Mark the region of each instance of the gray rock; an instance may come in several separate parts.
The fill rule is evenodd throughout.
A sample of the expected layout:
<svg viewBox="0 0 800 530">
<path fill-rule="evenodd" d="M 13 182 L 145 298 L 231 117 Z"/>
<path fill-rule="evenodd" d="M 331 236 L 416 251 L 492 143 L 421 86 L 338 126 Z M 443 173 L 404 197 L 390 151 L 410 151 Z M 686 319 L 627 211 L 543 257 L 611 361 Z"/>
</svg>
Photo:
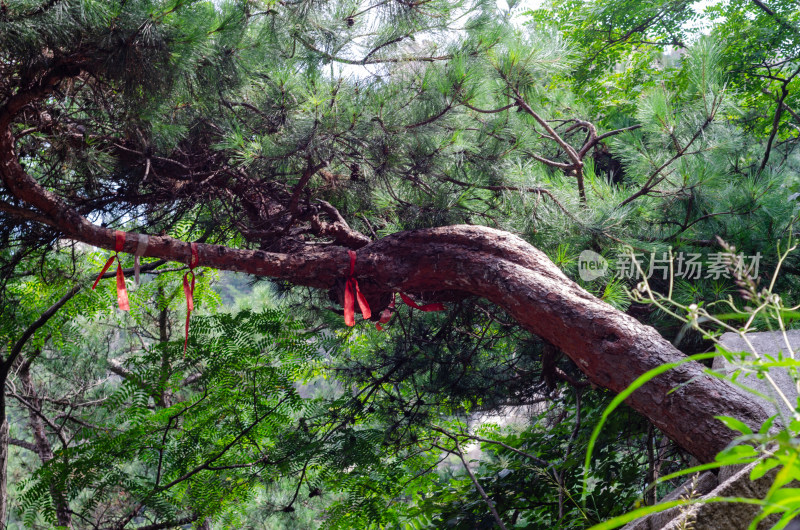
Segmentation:
<svg viewBox="0 0 800 530">
<path fill-rule="evenodd" d="M 716 475 L 712 471 L 708 471 L 697 476 L 692 477 L 658 502 L 667 502 L 678 499 L 684 496 L 693 498 L 707 494 L 713 490 L 718 486 L 718 480 Z M 623 530 L 658 530 L 669 524 L 672 520 L 681 515 L 680 507 L 676 507 L 662 512 L 653 514 L 630 523 L 623 528 Z"/>
<path fill-rule="evenodd" d="M 760 511 L 761 507 L 757 505 L 738 503 L 704 503 L 700 502 L 680 509 L 678 516 L 664 526 L 661 530 L 680 530 L 686 528 L 692 528 L 696 530 L 711 529 L 716 530 L 746 530 L 750 524 Z M 777 472 L 777 467 L 756 481 L 750 481 L 749 474 L 758 461 L 748 465 L 710 492 L 701 498 L 708 499 L 719 497 L 739 497 L 757 499 L 761 499 L 765 497 Z M 761 522 L 758 526 L 759 530 L 769 528 L 775 523 L 777 517 L 773 517 Z"/>
<path fill-rule="evenodd" d="M 637 520 L 625 526 L 623 530 L 678 530 L 684 528 L 722 530 L 745 530 L 760 511 L 760 506 L 740 503 L 699 503 L 675 508 Z M 795 382 L 785 367 L 772 367 L 767 372 L 789 403 L 785 401 L 765 377 L 758 377 L 757 372 L 736 359 L 729 361 L 720 356 L 714 359 L 713 369 L 729 376 L 738 370 L 737 383 L 754 390 L 765 397 L 753 395 L 753 399 L 761 400 L 766 409 L 779 413 L 777 424 L 790 422 L 798 399 L 798 390 Z M 707 499 L 718 497 L 738 497 L 760 499 L 764 497 L 772 484 L 777 468 L 753 483 L 749 480 L 750 471 L 757 463 L 744 466 L 731 466 L 721 469 L 716 477 L 712 472 L 706 472 L 697 479 L 692 496 Z M 795 351 L 800 350 L 800 330 L 787 331 L 788 348 L 782 332 L 763 332 L 749 333 L 746 337 L 758 355 L 777 358 L 780 353 L 785 357 L 791 357 L 790 348 Z M 751 348 L 743 338 L 734 333 L 725 333 L 720 339 L 721 345 L 732 353 L 745 352 L 749 354 L 748 361 L 753 359 Z M 674 500 L 686 495 L 692 488 L 692 481 L 687 481 L 663 500 Z M 759 528 L 769 528 L 778 517 L 760 523 Z M 800 528 L 800 522 L 793 521 L 788 528 Z"/>
<path fill-rule="evenodd" d="M 785 367 L 771 367 L 768 372 L 770 376 L 791 404 L 791 409 L 778 394 L 766 378 L 759 378 L 754 370 L 745 366 L 740 362 L 730 362 L 721 356 L 714 359 L 713 368 L 717 371 L 730 375 L 737 370 L 741 370 L 735 381 L 758 392 L 769 398 L 765 400 L 754 395 L 754 399 L 762 399 L 767 411 L 779 411 L 784 419 L 792 418 L 793 408 L 797 405 L 798 394 L 796 385 Z M 768 355 L 775 357 L 782 352 L 785 358 L 791 356 L 781 332 L 757 332 L 746 335 L 759 355 Z M 744 352 L 752 353 L 746 342 L 739 335 L 732 333 L 725 333 L 720 339 L 720 344 L 732 353 Z M 800 348 L 800 330 L 789 330 L 787 334 L 791 348 L 796 351 Z"/>
<path fill-rule="evenodd" d="M 760 506 L 751 504 L 714 502 L 705 503 L 701 501 L 719 497 L 738 497 L 760 499 L 765 497 L 777 472 L 777 468 L 755 481 L 750 481 L 750 472 L 758 461 L 742 468 L 726 481 L 716 485 L 716 478 L 712 472 L 707 472 L 699 477 L 692 493 L 692 480 L 685 483 L 662 501 L 674 500 L 683 496 L 700 499 L 700 502 L 689 505 L 676 507 L 632 522 L 625 526 L 622 530 L 682 530 L 690 528 L 694 530 L 746 530 L 750 524 L 760 511 Z M 759 530 L 768 528 L 777 521 L 778 516 L 772 516 L 758 525 Z"/>
</svg>

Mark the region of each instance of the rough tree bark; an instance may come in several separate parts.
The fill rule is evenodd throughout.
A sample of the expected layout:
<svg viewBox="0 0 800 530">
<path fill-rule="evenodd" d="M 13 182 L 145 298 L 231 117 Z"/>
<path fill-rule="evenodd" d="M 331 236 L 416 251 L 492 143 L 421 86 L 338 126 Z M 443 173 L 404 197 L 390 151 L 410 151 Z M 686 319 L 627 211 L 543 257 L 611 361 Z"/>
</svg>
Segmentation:
<svg viewBox="0 0 800 530">
<path fill-rule="evenodd" d="M 43 414 L 42 402 L 31 375 L 29 362 L 25 362 L 20 365 L 17 375 L 22 385 L 22 389 L 29 405 L 28 414 L 29 425 L 35 442 L 36 451 L 44 465 L 54 458 L 52 446 L 48 438 L 44 422 L 40 414 Z M 66 528 L 72 528 L 71 519 L 71 513 L 63 492 L 58 489 L 55 485 L 51 484 L 50 491 L 56 511 L 58 526 Z"/>
<path fill-rule="evenodd" d="M 686 358 L 652 328 L 604 303 L 571 281 L 540 251 L 512 234 L 480 226 L 452 226 L 398 233 L 363 246 L 358 250 L 357 272 L 362 289 L 372 301 L 393 291 L 459 291 L 486 298 L 507 310 L 521 326 L 563 350 L 593 383 L 619 393 L 641 374 L 660 365 Z M 768 417 L 761 407 L 724 382 L 704 374 L 702 365 L 688 362 L 645 385 L 628 399 L 628 403 L 699 460 L 708 462 L 733 439 L 734 433 L 713 417 L 717 415 L 733 416 L 756 428 Z M 287 280 L 292 283 L 326 289 L 348 273 L 349 261 L 346 248 L 332 246 L 286 254 L 237 249 L 198 243 L 200 265 Z M 13 152 L 13 136 L 7 124 L 0 132 L 0 176 L 11 193 L 34 208 L 62 230 L 65 237 L 111 250 L 115 245 L 114 231 L 92 224 L 22 170 Z M 188 263 L 191 253 L 189 243 L 163 236 L 149 236 L 146 256 Z M 133 253 L 141 236 L 129 232 L 123 250 Z"/>
</svg>

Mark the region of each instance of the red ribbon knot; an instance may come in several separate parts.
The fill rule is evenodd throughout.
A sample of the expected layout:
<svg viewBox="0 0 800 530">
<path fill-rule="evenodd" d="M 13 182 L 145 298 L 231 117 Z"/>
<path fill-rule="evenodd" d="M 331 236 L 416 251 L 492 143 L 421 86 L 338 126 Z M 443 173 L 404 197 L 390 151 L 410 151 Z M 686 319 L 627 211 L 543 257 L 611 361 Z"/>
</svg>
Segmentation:
<svg viewBox="0 0 800 530">
<path fill-rule="evenodd" d="M 355 302 L 357 301 L 364 319 L 369 319 L 371 316 L 371 311 L 366 299 L 360 291 L 355 275 L 356 254 L 353 250 L 348 250 L 350 261 L 350 269 L 348 277 L 345 284 L 344 299 L 344 320 L 346 325 L 351 327 L 355 325 Z M 437 311 L 441 311 L 445 309 L 444 305 L 440 303 L 431 303 L 420 306 L 409 297 L 401 292 L 400 295 L 404 303 L 410 307 L 426 312 Z M 382 324 L 388 323 L 395 309 L 395 295 L 393 294 L 392 299 L 388 307 L 384 309 L 376 326 L 377 330 L 383 330 Z"/>
<path fill-rule="evenodd" d="M 344 316 L 345 324 L 351 327 L 355 325 L 355 302 L 357 299 L 363 318 L 368 319 L 371 317 L 371 311 L 366 299 L 360 291 L 355 275 L 356 252 L 348 250 L 350 261 L 350 272 L 345 285 L 344 300 Z"/>
<path fill-rule="evenodd" d="M 118 253 L 123 250 L 126 237 L 125 232 L 117 230 L 115 233 L 115 254 L 108 259 L 93 285 L 91 290 L 94 290 L 115 259 L 117 260 L 116 280 L 116 284 L 118 305 L 121 310 L 126 311 L 130 310 L 129 300 L 123 272 Z"/>
</svg>

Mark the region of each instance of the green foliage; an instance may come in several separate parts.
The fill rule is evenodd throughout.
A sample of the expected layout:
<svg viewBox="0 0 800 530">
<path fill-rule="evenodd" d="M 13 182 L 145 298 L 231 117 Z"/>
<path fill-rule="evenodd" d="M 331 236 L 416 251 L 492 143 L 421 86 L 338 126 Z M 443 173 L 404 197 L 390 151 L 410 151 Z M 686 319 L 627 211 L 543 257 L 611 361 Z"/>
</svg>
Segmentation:
<svg viewBox="0 0 800 530">
<path fill-rule="evenodd" d="M 701 16 L 696 2 L 552 1 L 526 14 L 498 9 L 494 0 L 361 2 L 357 1 L 9 0 L 0 3 L 0 103 L 29 92 L 52 73 L 54 91 L 27 104 L 11 126 L 17 158 L 26 172 L 93 222 L 133 231 L 287 254 L 342 242 L 318 227 L 321 220 L 339 221 L 320 205 L 331 204 L 353 229 L 375 239 L 403 230 L 464 223 L 507 229 L 538 247 L 591 294 L 651 324 L 690 353 L 708 351 L 710 337 L 661 307 L 650 312 L 626 294 L 640 279 L 619 276 L 627 247 L 643 255 L 698 254 L 706 265 L 719 236 L 747 255 L 761 254 L 761 271 L 773 269 L 782 256 L 764 243 L 793 234 L 798 214 L 798 12 L 793 1 L 773 0 L 769 11 L 742 0 L 716 2 Z M 489 528 L 497 524 L 486 496 L 506 527 L 581 528 L 654 510 L 628 511 L 673 483 L 649 484 L 647 448 L 658 445 L 666 477 L 688 466 L 685 456 L 648 425 L 614 398 L 590 387 L 575 365 L 523 330 L 493 304 L 455 292 L 444 313 L 424 314 L 399 307 L 385 332 L 345 328 L 324 295 L 278 284 L 256 287 L 231 313 L 222 309 L 241 282 L 205 269 L 199 273 L 187 353 L 183 354 L 183 266 L 161 265 L 136 289 L 128 278 L 132 311 L 115 313 L 115 282 L 104 280 L 95 292 L 81 288 L 25 343 L 19 363 L 28 363 L 30 385 L 13 369 L 7 383 L 12 437 L 33 444 L 31 411 L 39 410 L 54 457 L 46 462 L 29 450 L 12 457 L 14 523 L 52 528 L 66 504 L 77 527 L 173 523 L 241 528 Z M 58 230 L 3 186 L 0 190 L 0 336 L 4 357 L 38 318 L 76 285 L 85 286 L 109 256 L 68 245 Z M 734 419 L 724 419 L 760 451 L 770 442 L 779 446 L 753 476 L 778 468 L 782 474 L 768 500 L 785 518 L 797 513 L 797 494 L 782 480 L 799 475 L 791 438 L 746 432 Z M 668 281 L 653 275 L 652 293 L 704 310 L 742 287 L 733 277 Z M 797 302 L 797 258 L 790 255 L 773 287 L 788 308 Z M 590 281 L 579 280 L 579 255 L 590 249 L 609 261 L 609 275 Z M 480 423 L 481 416 L 525 409 L 528 417 L 514 428 Z M 746 445 L 720 455 L 719 465 L 755 458 Z M 573 158 L 593 133 L 605 138 Z M 739 320 L 745 304 L 731 301 L 728 310 Z M 778 312 L 785 325 L 796 325 L 798 315 Z M 750 324 L 767 328 L 772 320 L 758 316 Z M 481 454 L 471 465 L 469 449 L 480 444 Z"/>
<path fill-rule="evenodd" d="M 186 511 L 201 518 L 221 516 L 225 511 L 251 498 L 262 480 L 260 473 L 267 465 L 279 472 L 291 470 L 293 465 L 286 457 L 308 449 L 308 438 L 292 427 L 312 403 L 300 399 L 297 386 L 307 375 L 316 353 L 299 329 L 275 309 L 256 313 L 247 311 L 232 315 L 221 314 L 193 318 L 192 347 L 182 359 L 182 342 L 156 343 L 128 361 L 128 376 L 85 421 L 93 421 L 92 428 L 76 433 L 75 446 L 63 451 L 24 484 L 19 507 L 28 522 L 54 508 L 48 502 L 50 485 L 58 482 L 79 512 L 91 517 L 99 507 L 113 502 L 121 513 L 143 503 L 148 517 L 163 520 L 178 520 Z M 186 382 L 192 374 L 201 374 L 187 387 Z"/>
<path fill-rule="evenodd" d="M 618 438 L 636 433 L 634 425 L 640 420 L 628 414 L 618 416 L 617 421 L 608 431 L 616 434 L 603 439 L 593 476 L 593 486 L 587 508 L 580 502 L 580 476 L 574 473 L 586 449 L 588 427 L 595 423 L 606 402 L 604 395 L 598 401 L 582 402 L 578 414 L 563 418 L 562 406 L 575 407 L 574 396 L 567 394 L 563 402 L 530 417 L 530 427 L 503 435 L 496 427 L 485 425 L 480 430 L 494 442 L 481 444 L 482 453 L 474 466 L 473 471 L 487 493 L 494 501 L 506 524 L 515 528 L 586 528 L 589 524 L 623 512 L 636 501 L 641 491 L 640 466 L 636 456 L 617 449 Z M 420 492 L 417 485 L 413 522 L 424 520 L 423 528 L 493 528 L 495 523 L 468 477 L 459 470 L 460 465 L 451 460 L 445 467 L 442 463 L 437 479 Z M 553 462 L 545 466 L 541 462 Z"/>
<path fill-rule="evenodd" d="M 671 297 L 655 293 L 645 280 L 633 293 L 633 299 L 652 304 L 671 316 L 684 322 L 716 343 L 716 351 L 687 357 L 681 361 L 665 364 L 642 375 L 612 400 L 603 413 L 590 438 L 584 464 L 584 495 L 587 494 L 594 445 L 604 428 L 604 424 L 626 397 L 655 377 L 686 362 L 723 356 L 729 363 L 739 361 L 742 366 L 729 376 L 709 371 L 712 375 L 734 381 L 744 372 L 749 370 L 767 382 L 776 397 L 772 398 L 751 389 L 752 393 L 775 404 L 778 413 L 768 418 L 756 432 L 738 418 L 723 416 L 716 417 L 725 426 L 741 435 L 734 443 L 716 455 L 715 462 L 694 467 L 663 477 L 661 481 L 709 469 L 753 464 L 749 477 L 751 481 L 768 479 L 771 485 L 763 499 L 732 497 L 704 497 L 699 499 L 685 498 L 660 504 L 613 518 L 592 528 L 616 528 L 639 517 L 674 507 L 700 503 L 726 502 L 755 504 L 761 508 L 752 521 L 746 521 L 753 530 L 770 517 L 774 528 L 783 528 L 800 514 L 800 506 L 797 488 L 791 487 L 800 475 L 800 462 L 796 441 L 800 420 L 797 404 L 788 400 L 783 389 L 776 383 L 769 372 L 770 368 L 781 367 L 797 383 L 799 365 L 787 335 L 785 318 L 794 312 L 785 307 L 782 298 L 773 289 L 781 266 L 796 246 L 780 251 L 780 256 L 773 280 L 768 287 L 758 288 L 751 273 L 735 269 L 735 248 L 726 245 L 728 267 L 740 287 L 740 293 L 746 305 L 743 309 L 734 305 L 732 298 L 706 305 L 701 303 L 683 304 Z M 750 332 L 763 323 L 778 329 L 783 336 L 787 351 L 772 355 L 757 350 L 749 339 Z M 749 351 L 733 352 L 726 350 L 716 339 L 722 331 L 734 333 L 748 344 Z M 728 307 L 733 313 L 715 315 L 715 307 Z"/>
</svg>

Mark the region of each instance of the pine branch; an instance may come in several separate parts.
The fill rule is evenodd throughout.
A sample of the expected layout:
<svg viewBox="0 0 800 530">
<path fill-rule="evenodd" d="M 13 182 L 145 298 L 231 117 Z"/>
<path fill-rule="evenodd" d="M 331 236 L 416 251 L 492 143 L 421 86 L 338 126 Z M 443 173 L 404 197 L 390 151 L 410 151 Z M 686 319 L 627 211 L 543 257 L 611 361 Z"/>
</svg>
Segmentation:
<svg viewBox="0 0 800 530">
<path fill-rule="evenodd" d="M 298 35 L 294 37 L 309 50 L 319 54 L 329 60 L 344 64 L 355 65 L 369 65 L 389 63 L 430 62 L 446 61 L 452 59 L 453 55 L 431 56 L 410 56 L 382 58 L 369 58 L 369 56 L 359 60 L 348 59 L 333 55 L 323 50 L 318 48 Z"/>
<path fill-rule="evenodd" d="M 458 180 L 450 177 L 440 176 L 439 179 L 453 183 L 466 188 L 470 188 L 483 189 L 489 191 L 515 191 L 529 193 L 535 193 L 539 195 L 546 195 L 567 216 L 576 223 L 581 224 L 579 220 L 570 212 L 562 204 L 550 191 L 544 188 L 532 187 L 502 186 L 489 186 L 473 184 Z"/>
<path fill-rule="evenodd" d="M 689 149 L 705 130 L 713 121 L 716 113 L 716 108 L 720 102 L 715 98 L 711 112 L 693 135 L 690 140 L 671 157 L 650 174 L 639 190 L 619 203 L 618 208 L 625 206 L 638 198 L 649 193 L 651 189 L 664 179 L 660 178 L 661 172 L 677 160 L 685 155 Z"/>
</svg>

